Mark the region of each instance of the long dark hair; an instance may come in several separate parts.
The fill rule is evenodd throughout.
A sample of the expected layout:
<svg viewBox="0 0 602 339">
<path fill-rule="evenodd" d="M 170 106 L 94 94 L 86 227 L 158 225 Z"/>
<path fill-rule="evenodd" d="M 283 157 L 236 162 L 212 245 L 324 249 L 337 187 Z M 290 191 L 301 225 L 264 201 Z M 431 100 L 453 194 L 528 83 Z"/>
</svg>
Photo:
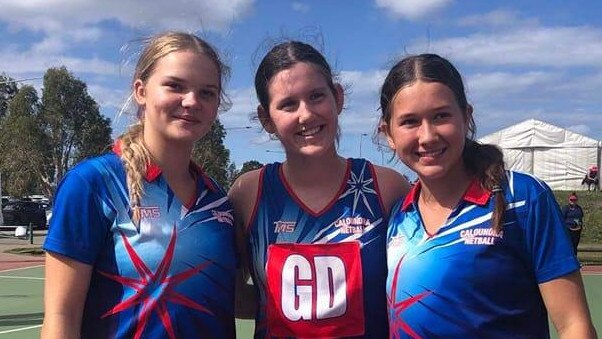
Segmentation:
<svg viewBox="0 0 602 339">
<path fill-rule="evenodd" d="M 462 156 L 463 163 L 470 176 L 479 180 L 482 187 L 492 192 L 495 199 L 495 205 L 492 218 L 492 227 L 497 232 L 502 230 L 504 213 L 506 208 L 506 203 L 502 188 L 506 178 L 502 151 L 497 146 L 489 144 L 481 144 L 474 140 L 476 132 L 476 125 L 466 97 L 464 84 L 461 76 L 457 69 L 446 59 L 436 54 L 421 54 L 419 55 L 409 56 L 396 63 L 389 72 L 382 86 L 380 94 L 381 122 L 390 127 L 391 122 L 393 101 L 398 91 L 419 81 L 440 83 L 448 87 L 452 92 L 467 122 L 468 130 Z"/>
<path fill-rule="evenodd" d="M 257 70 L 255 77 L 255 89 L 259 102 L 264 109 L 268 112 L 270 99 L 268 89 L 270 82 L 275 75 L 280 72 L 291 68 L 298 63 L 307 63 L 313 65 L 316 69 L 322 73 L 332 93 L 336 96 L 336 91 L 332 69 L 322 54 L 311 45 L 295 40 L 281 43 L 273 47 L 265 56 L 262 60 Z"/>
</svg>

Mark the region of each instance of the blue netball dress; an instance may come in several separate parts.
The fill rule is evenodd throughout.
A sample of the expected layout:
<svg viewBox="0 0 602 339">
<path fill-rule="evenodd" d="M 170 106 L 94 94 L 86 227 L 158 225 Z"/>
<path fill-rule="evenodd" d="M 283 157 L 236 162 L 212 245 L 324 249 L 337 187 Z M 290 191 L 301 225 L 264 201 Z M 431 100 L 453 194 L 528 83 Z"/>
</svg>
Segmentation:
<svg viewBox="0 0 602 339">
<path fill-rule="evenodd" d="M 396 206 L 391 217 L 387 239 L 388 271 L 387 288 L 391 338 L 545 338 L 549 337 L 548 318 L 538 285 L 578 270 L 579 264 L 573 253 L 556 201 L 546 184 L 529 175 L 515 172 L 507 172 L 508 183 L 503 187 L 507 204 L 502 233 L 492 231 L 491 222 L 494 200 L 476 181 L 470 185 L 463 198 L 442 227 L 434 234 L 426 234 L 417 206 L 420 184 L 416 185 L 404 201 Z"/>
<path fill-rule="evenodd" d="M 168 186 L 157 166 L 148 166 L 141 206 L 141 221 L 137 224 L 132 222 L 124 168 L 118 155 L 112 153 L 82 162 L 68 173 L 58 189 L 54 204 L 54 211 L 44 249 L 93 266 L 93 271 L 83 314 L 81 334 L 82 338 L 235 338 L 234 313 L 234 282 L 237 262 L 235 256 L 232 208 L 224 193 L 215 183 L 191 163 L 191 169 L 197 176 L 197 198 L 187 204 L 179 201 Z"/>
<path fill-rule="evenodd" d="M 383 338 L 388 335 L 385 288 L 386 274 L 386 262 L 385 243 L 387 219 L 379 193 L 373 166 L 363 159 L 347 159 L 347 170 L 339 192 L 329 205 L 319 212 L 315 213 L 305 206 L 292 191 L 285 180 L 280 163 L 269 164 L 262 169 L 257 203 L 248 227 L 251 270 L 260 303 L 256 321 L 256 338 L 275 337 L 297 337 L 312 338 L 347 337 Z"/>
</svg>

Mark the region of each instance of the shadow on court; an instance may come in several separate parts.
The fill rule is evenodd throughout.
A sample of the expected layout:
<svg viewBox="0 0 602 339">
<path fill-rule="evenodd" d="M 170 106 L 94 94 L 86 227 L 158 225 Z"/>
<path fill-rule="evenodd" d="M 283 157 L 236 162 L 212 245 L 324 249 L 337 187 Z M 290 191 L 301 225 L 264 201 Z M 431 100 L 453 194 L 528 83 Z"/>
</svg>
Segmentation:
<svg viewBox="0 0 602 339">
<path fill-rule="evenodd" d="M 7 326 L 24 326 L 37 325 L 41 323 L 43 319 L 44 313 L 40 312 L 35 313 L 11 314 L 0 315 L 0 327 Z"/>
</svg>

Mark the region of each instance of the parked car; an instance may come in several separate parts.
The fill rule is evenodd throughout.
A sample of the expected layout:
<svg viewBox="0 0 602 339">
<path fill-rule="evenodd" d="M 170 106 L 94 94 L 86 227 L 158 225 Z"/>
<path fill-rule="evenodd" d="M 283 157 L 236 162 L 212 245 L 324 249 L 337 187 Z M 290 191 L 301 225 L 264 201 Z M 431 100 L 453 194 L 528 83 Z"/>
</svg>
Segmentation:
<svg viewBox="0 0 602 339">
<path fill-rule="evenodd" d="M 34 228 L 45 228 L 47 224 L 45 205 L 37 202 L 27 201 L 11 201 L 6 203 L 2 210 L 5 225 L 27 226 L 31 223 Z"/>
</svg>

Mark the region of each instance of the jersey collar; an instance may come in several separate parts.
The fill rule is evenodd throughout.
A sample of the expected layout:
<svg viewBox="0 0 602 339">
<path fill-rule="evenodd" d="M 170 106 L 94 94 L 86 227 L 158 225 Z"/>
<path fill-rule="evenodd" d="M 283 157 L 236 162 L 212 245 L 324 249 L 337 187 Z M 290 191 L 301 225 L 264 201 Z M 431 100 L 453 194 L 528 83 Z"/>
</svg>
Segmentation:
<svg viewBox="0 0 602 339">
<path fill-rule="evenodd" d="M 201 167 L 191 160 L 189 167 L 192 173 L 198 178 L 202 178 L 204 185 L 212 191 L 215 192 L 218 190 L 217 188 L 210 179 L 207 175 L 205 175 Z M 162 172 L 161 168 L 157 165 L 149 161 L 146 168 L 145 179 L 148 182 L 152 182 L 158 179 Z M 121 156 L 121 140 L 117 138 L 111 150 L 119 156 Z"/>
<path fill-rule="evenodd" d="M 468 188 L 463 195 L 462 199 L 467 202 L 483 206 L 489 201 L 491 195 L 491 191 L 483 188 L 477 180 L 473 179 L 470 184 Z M 421 182 L 417 181 L 413 186 L 410 191 L 406 196 L 402 204 L 401 209 L 402 211 L 406 211 L 410 206 L 417 204 L 420 190 L 421 188 Z"/>
</svg>

